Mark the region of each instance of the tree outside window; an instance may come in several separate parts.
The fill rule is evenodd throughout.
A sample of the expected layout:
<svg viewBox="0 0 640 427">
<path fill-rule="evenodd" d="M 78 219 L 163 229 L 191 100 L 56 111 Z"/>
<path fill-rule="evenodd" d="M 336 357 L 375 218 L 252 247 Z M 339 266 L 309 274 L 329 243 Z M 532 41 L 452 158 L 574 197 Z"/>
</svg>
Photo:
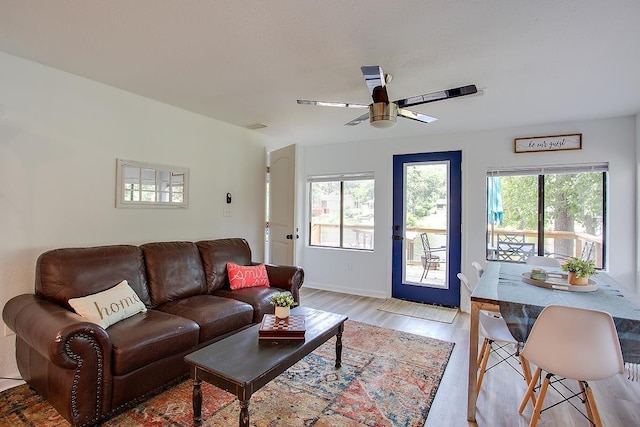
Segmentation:
<svg viewBox="0 0 640 427">
<path fill-rule="evenodd" d="M 601 167 L 563 168 L 557 171 L 550 167 L 536 173 L 517 171 L 493 173 L 487 178 L 487 224 L 487 259 L 496 259 L 502 261 L 526 262 L 527 256 L 536 255 L 547 256 L 562 259 L 576 257 L 594 260 L 598 268 L 604 268 L 606 248 L 606 168 Z M 516 239 L 515 243 L 506 244 L 506 239 Z"/>
<path fill-rule="evenodd" d="M 369 250 L 374 250 L 374 180 L 369 173 L 364 176 L 359 174 L 354 176 L 324 177 L 310 178 L 310 226 L 309 245 L 316 246 Z"/>
</svg>

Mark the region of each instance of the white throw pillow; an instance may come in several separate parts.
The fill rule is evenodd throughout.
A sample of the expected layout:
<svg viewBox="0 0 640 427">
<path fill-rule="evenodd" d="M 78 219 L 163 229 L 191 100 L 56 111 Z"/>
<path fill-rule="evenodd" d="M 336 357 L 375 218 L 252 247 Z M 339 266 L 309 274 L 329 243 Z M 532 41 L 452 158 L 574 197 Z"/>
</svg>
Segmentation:
<svg viewBox="0 0 640 427">
<path fill-rule="evenodd" d="M 132 316 L 138 313 L 147 311 L 146 307 L 140 300 L 138 296 L 133 289 L 129 286 L 127 281 L 124 280 L 117 285 L 107 290 L 83 297 L 70 299 L 67 301 L 75 311 L 75 312 L 87 320 L 106 328 L 124 319 Z"/>
</svg>

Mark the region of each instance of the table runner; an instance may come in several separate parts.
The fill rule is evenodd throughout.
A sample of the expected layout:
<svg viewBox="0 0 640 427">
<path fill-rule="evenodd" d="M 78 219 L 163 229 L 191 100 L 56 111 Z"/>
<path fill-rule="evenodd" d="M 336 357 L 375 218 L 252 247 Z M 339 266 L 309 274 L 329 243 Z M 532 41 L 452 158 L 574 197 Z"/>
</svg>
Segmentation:
<svg viewBox="0 0 640 427">
<path fill-rule="evenodd" d="M 618 334 L 626 369 L 630 379 L 640 382 L 640 307 L 627 297 L 619 290 L 620 286 L 609 276 L 605 273 L 598 273 L 594 278 L 598 283 L 598 290 L 591 292 L 574 292 L 550 289 L 528 284 L 522 280 L 522 273 L 531 271 L 532 265 L 501 263 L 497 291 L 500 310 L 514 338 L 520 342 L 525 342 L 535 321 L 545 306 L 553 304 L 600 310 L 608 312 L 612 315 Z M 549 271 L 555 271 L 551 268 L 545 268 Z"/>
</svg>

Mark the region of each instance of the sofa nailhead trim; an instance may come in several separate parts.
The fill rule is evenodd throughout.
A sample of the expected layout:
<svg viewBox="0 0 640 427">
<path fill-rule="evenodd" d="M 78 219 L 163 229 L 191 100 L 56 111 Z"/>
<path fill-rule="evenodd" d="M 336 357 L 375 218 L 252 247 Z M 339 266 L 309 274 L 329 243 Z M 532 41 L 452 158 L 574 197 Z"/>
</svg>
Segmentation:
<svg viewBox="0 0 640 427">
<path fill-rule="evenodd" d="M 73 418 L 74 420 L 79 414 L 77 404 L 77 387 L 80 375 L 80 371 L 83 365 L 83 359 L 72 351 L 69 344 L 75 339 L 82 338 L 87 340 L 90 342 L 96 353 L 97 359 L 97 385 L 96 402 L 94 418 L 81 426 L 84 426 L 96 424 L 100 417 L 101 401 L 103 366 L 103 357 L 96 339 L 90 334 L 81 333 L 73 336 L 66 340 L 65 345 L 65 351 L 69 356 L 69 357 L 77 362 L 77 367 L 75 370 L 72 386 L 71 399 L 71 406 Z"/>
</svg>

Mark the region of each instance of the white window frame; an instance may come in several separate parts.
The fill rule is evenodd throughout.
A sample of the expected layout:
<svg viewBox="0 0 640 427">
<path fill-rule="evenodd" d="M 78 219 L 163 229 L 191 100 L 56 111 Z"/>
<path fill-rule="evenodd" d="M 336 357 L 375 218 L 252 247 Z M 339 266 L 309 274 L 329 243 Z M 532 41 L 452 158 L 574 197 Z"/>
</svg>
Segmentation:
<svg viewBox="0 0 640 427">
<path fill-rule="evenodd" d="M 343 186 L 345 181 L 350 181 L 369 180 L 373 181 L 375 187 L 375 176 L 373 172 L 363 172 L 361 173 L 352 173 L 325 175 L 315 175 L 307 177 L 309 213 L 308 220 L 308 226 L 309 234 L 307 237 L 307 243 L 309 247 L 334 249 L 343 250 L 356 250 L 360 251 L 373 252 L 375 248 L 373 236 L 375 231 L 372 231 L 371 244 L 371 248 L 357 248 L 344 245 L 343 228 L 345 227 L 344 220 L 344 201 Z M 318 182 L 340 182 L 340 221 L 339 225 L 340 229 L 340 243 L 336 246 L 320 245 L 311 243 L 312 217 L 312 212 L 313 208 L 312 204 L 311 185 Z"/>
<path fill-rule="evenodd" d="M 494 167 L 487 170 L 486 178 L 496 177 L 537 175 L 570 174 L 583 173 L 587 172 L 592 173 L 609 173 L 609 163 L 564 164 L 539 166 L 505 167 Z M 606 271 L 609 267 L 608 249 L 609 243 L 609 214 L 608 210 L 609 196 L 609 190 L 606 184 L 603 189 L 603 223 L 604 231 L 602 235 L 602 250 L 600 254 L 603 266 L 598 268 Z M 487 197 L 485 209 L 485 215 L 493 214 Z M 487 242 L 487 260 L 494 260 L 489 253 L 489 248 Z M 489 194 L 490 188 L 487 181 L 487 194 Z M 487 230 L 487 236 L 491 231 Z M 490 221 L 487 217 L 487 223 Z"/>
<path fill-rule="evenodd" d="M 146 162 L 142 162 L 129 160 L 117 159 L 116 184 L 116 208 L 188 208 L 189 178 L 189 169 L 182 167 L 164 165 Z M 140 175 L 138 179 L 133 178 L 134 181 L 138 180 L 138 188 L 135 190 L 126 188 L 127 184 L 132 185 L 131 178 L 127 178 L 126 168 L 140 169 Z M 147 175 L 152 174 L 153 178 L 148 180 L 148 186 L 152 185 L 154 189 L 148 189 L 143 191 L 142 184 L 144 180 L 142 174 L 143 169 Z M 179 192 L 174 193 L 174 187 L 182 187 L 182 201 L 173 201 L 173 196 Z M 163 175 L 168 176 L 168 181 L 162 181 L 168 184 L 168 188 L 161 188 L 158 179 L 158 175 Z M 126 199 L 125 194 L 130 194 L 131 191 L 141 192 L 139 196 L 136 200 Z M 155 193 L 153 201 L 145 201 L 141 195 L 142 192 L 151 193 Z M 174 177 L 180 177 L 174 186 Z M 166 201 L 161 199 L 166 197 Z"/>
</svg>

